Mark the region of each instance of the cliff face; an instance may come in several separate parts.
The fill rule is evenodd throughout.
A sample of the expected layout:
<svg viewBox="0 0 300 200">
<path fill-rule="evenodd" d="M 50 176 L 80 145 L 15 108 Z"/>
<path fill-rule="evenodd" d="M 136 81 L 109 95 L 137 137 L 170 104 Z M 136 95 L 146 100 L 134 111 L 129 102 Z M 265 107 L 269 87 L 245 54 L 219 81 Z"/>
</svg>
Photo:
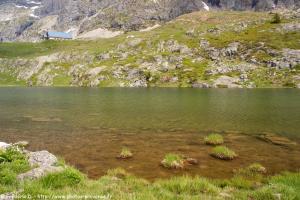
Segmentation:
<svg viewBox="0 0 300 200">
<path fill-rule="evenodd" d="M 300 0 L 202 0 L 147 0 L 143 1 L 139 0 L 37 0 L 33 1 L 29 0 L 0 0 L 0 38 L 6 41 L 22 40 L 29 41 L 34 41 L 39 40 L 42 33 L 48 30 L 68 31 L 72 31 L 75 36 L 78 34 L 98 28 L 102 28 L 127 31 L 143 29 L 157 23 L 168 21 L 183 14 L 195 11 L 208 9 L 253 10 L 259 11 L 272 9 L 276 7 L 298 8 L 300 4 Z"/>
</svg>

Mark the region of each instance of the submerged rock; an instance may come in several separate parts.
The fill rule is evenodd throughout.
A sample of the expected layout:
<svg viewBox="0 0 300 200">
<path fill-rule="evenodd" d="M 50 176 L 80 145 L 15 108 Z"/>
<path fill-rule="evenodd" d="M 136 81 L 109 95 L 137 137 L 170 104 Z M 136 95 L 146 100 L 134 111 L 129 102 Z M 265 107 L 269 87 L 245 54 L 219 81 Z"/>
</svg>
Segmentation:
<svg viewBox="0 0 300 200">
<path fill-rule="evenodd" d="M 268 133 L 265 133 L 255 136 L 259 139 L 263 140 L 263 141 L 271 143 L 275 145 L 286 146 L 296 145 L 297 143 L 285 137 L 277 135 L 278 134 Z"/>
</svg>

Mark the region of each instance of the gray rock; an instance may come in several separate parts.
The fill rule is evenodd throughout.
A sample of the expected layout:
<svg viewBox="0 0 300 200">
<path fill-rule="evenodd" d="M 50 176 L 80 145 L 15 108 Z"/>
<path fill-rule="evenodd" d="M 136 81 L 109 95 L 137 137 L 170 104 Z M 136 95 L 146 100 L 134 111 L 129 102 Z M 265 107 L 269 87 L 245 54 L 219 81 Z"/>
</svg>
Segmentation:
<svg viewBox="0 0 300 200">
<path fill-rule="evenodd" d="M 238 49 L 240 44 L 239 42 L 235 42 L 230 44 L 229 44 L 227 48 L 222 49 L 222 54 L 223 56 L 232 57 L 238 54 Z"/>
<path fill-rule="evenodd" d="M 129 86 L 130 87 L 147 87 L 147 81 L 144 79 L 138 79 L 140 80 L 136 80 L 132 82 Z"/>
<path fill-rule="evenodd" d="M 0 142 L 0 150 L 4 150 L 10 147 L 11 145 L 12 144 L 8 144 L 4 142 Z"/>
<path fill-rule="evenodd" d="M 242 88 L 241 84 L 240 86 L 239 83 L 239 78 L 226 76 L 221 76 L 215 80 L 213 84 L 214 87 L 217 88 L 221 87 L 230 88 Z"/>
<path fill-rule="evenodd" d="M 57 158 L 52 154 L 47 151 L 43 150 L 45 151 L 30 152 L 28 155 L 28 161 L 31 167 L 39 166 L 41 167 L 54 166 L 57 162 Z"/>
<path fill-rule="evenodd" d="M 192 84 L 192 87 L 195 88 L 210 88 L 211 87 L 208 83 L 202 82 L 196 82 Z"/>
<path fill-rule="evenodd" d="M 292 69 L 296 66 L 300 64 L 300 50 L 288 49 L 283 49 L 282 52 L 281 57 L 277 57 L 267 62 L 267 66 L 269 67 L 273 67 L 279 69 Z"/>
<path fill-rule="evenodd" d="M 182 47 L 178 42 L 179 41 L 173 40 L 168 40 L 166 43 L 166 47 L 167 51 L 174 53 L 176 52 L 180 52 Z"/>
<path fill-rule="evenodd" d="M 110 54 L 108 53 L 104 53 L 100 54 L 98 57 L 97 55 L 98 60 L 109 60 L 110 58 Z"/>
<path fill-rule="evenodd" d="M 139 45 L 140 43 L 141 45 L 142 39 L 140 38 L 137 38 L 133 39 L 129 41 L 128 42 L 127 44 L 131 47 L 135 47 Z"/>
<path fill-rule="evenodd" d="M 0 194 L 0 200 L 14 200 L 15 198 L 14 199 L 15 194 L 13 193 L 7 193 L 3 194 Z"/>
<path fill-rule="evenodd" d="M 27 179 L 37 179 L 50 173 L 58 172 L 63 170 L 65 168 L 58 166 L 56 166 L 57 162 L 57 158 L 52 154 L 47 151 L 39 151 L 35 152 L 29 152 L 27 153 L 28 159 L 28 161 L 31 167 L 34 167 L 30 171 L 20 174 L 17 177 L 18 180 L 23 181 Z"/>
<path fill-rule="evenodd" d="M 206 49 L 210 47 L 210 45 L 209 41 L 205 40 L 206 39 L 201 39 L 200 43 L 200 47 L 204 49 Z"/>
<path fill-rule="evenodd" d="M 20 147 L 25 147 L 29 145 L 29 142 L 27 141 L 20 141 L 16 143 L 13 144 Z"/>
<path fill-rule="evenodd" d="M 64 168 L 63 167 L 51 166 L 40 166 L 42 167 L 35 168 L 25 173 L 23 173 L 17 176 L 17 179 L 20 181 L 28 180 L 28 179 L 32 180 L 34 179 L 38 179 L 50 173 L 60 172 L 64 170 Z"/>
</svg>

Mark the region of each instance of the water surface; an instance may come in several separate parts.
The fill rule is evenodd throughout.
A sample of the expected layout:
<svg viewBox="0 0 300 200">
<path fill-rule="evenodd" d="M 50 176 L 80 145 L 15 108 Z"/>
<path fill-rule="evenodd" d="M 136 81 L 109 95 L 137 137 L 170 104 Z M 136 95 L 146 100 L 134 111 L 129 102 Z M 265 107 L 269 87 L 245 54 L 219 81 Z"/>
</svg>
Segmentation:
<svg viewBox="0 0 300 200">
<path fill-rule="evenodd" d="M 245 166 L 253 162 L 260 162 L 268 167 L 271 174 L 283 170 L 296 170 L 300 168 L 300 149 L 298 144 L 289 148 L 268 143 L 257 139 L 255 135 L 266 132 L 286 137 L 299 143 L 300 139 L 300 90 L 294 89 L 256 89 L 252 90 L 242 89 L 211 89 L 207 90 L 189 89 L 119 89 L 115 88 L 103 89 L 73 88 L 0 88 L 0 140 L 12 142 L 20 140 L 28 140 L 30 144 L 29 149 L 34 150 L 46 149 L 62 157 L 92 177 L 98 177 L 104 174 L 108 169 L 122 167 L 139 176 L 151 179 L 159 177 L 167 177 L 178 174 L 202 175 L 215 178 L 228 177 L 232 175 L 232 170 Z M 220 161 L 210 157 L 211 147 L 203 144 L 203 137 L 211 132 L 223 133 L 226 145 L 235 150 L 239 154 L 239 158 L 230 162 Z M 173 171 L 163 169 L 159 164 L 165 153 L 174 152 L 199 159 L 199 165 L 189 167 L 185 170 Z M 129 147 L 135 155 L 133 159 L 126 161 L 121 161 L 115 158 L 123 146 Z"/>
</svg>

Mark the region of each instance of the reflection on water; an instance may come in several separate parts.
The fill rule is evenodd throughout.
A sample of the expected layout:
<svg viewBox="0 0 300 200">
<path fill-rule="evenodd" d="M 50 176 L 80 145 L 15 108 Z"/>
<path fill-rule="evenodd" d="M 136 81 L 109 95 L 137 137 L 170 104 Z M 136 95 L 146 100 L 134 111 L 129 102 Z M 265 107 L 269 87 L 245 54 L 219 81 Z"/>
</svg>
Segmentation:
<svg viewBox="0 0 300 200">
<path fill-rule="evenodd" d="M 120 166 L 135 174 L 151 179 L 158 177 L 166 177 L 176 174 L 196 174 L 218 178 L 232 176 L 232 170 L 254 162 L 260 162 L 268 167 L 271 174 L 283 170 L 295 170 L 300 168 L 299 145 L 288 148 L 267 143 L 257 139 L 251 135 L 266 132 L 277 133 L 299 142 L 300 138 L 300 91 L 291 89 L 229 90 L 161 89 L 93 89 L 71 88 L 0 88 L 0 140 L 8 141 L 29 140 L 31 150 L 46 149 L 63 157 L 70 163 L 87 173 L 91 177 L 97 177 L 104 174 L 107 170 Z M 211 132 L 217 132 L 224 133 L 226 144 L 239 154 L 239 158 L 229 162 L 216 160 L 208 155 L 212 147 L 203 144 L 203 136 Z M 164 155 L 170 152 L 178 153 L 199 159 L 199 165 L 190 167 L 183 171 L 171 171 L 162 168 L 159 164 Z M 115 158 L 123 146 L 129 147 L 134 152 L 134 158 L 127 161 L 119 160 Z M 241 132 L 246 134 L 236 134 Z"/>
</svg>

